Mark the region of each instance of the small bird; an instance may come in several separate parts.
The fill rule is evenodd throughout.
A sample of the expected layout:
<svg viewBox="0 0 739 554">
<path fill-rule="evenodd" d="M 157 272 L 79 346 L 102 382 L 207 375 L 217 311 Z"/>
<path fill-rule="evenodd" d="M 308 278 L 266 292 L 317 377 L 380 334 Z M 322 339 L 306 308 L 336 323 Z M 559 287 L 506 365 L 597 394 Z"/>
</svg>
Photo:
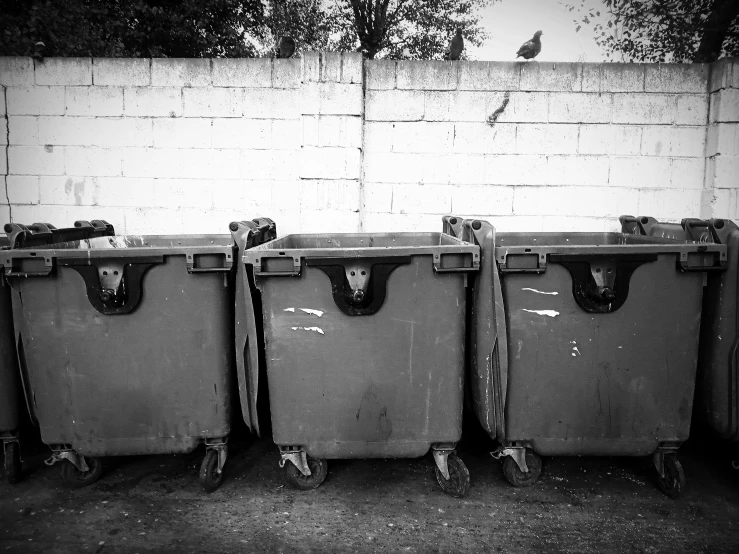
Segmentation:
<svg viewBox="0 0 739 554">
<path fill-rule="evenodd" d="M 516 58 L 521 57 L 525 59 L 533 59 L 540 53 L 541 49 L 541 43 L 540 38 L 543 33 L 540 29 L 534 35 L 532 39 L 526 42 L 521 46 L 517 52 Z"/>
<path fill-rule="evenodd" d="M 462 53 L 464 49 L 464 40 L 462 36 L 462 30 L 458 28 L 456 31 L 456 35 L 452 38 L 449 51 L 448 58 L 450 60 L 459 60 Z"/>
<path fill-rule="evenodd" d="M 277 56 L 279 58 L 290 58 L 294 54 L 296 46 L 295 41 L 291 37 L 287 36 L 280 37 Z"/>
<path fill-rule="evenodd" d="M 35 60 L 39 62 L 44 62 L 44 57 L 45 45 L 42 41 L 37 41 L 34 46 L 34 50 L 32 56 Z"/>
</svg>

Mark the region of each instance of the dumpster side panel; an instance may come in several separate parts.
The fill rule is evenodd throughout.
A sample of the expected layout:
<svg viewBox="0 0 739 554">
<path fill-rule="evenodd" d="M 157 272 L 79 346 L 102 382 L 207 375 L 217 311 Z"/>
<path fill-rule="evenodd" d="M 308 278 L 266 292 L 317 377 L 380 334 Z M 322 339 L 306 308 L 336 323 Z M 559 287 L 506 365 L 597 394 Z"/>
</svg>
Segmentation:
<svg viewBox="0 0 739 554">
<path fill-rule="evenodd" d="M 11 303 L 10 289 L 0 271 L 0 315 L 0 436 L 16 431 L 20 423 L 20 415 L 23 402 L 19 376 L 14 338 Z"/>
<path fill-rule="evenodd" d="M 689 432 L 697 360 L 703 274 L 677 272 L 675 254 L 669 254 L 639 266 L 633 273 L 627 299 L 617 311 L 610 313 L 589 313 L 580 308 L 573 297 L 570 273 L 561 265 L 551 262 L 543 274 L 505 274 L 502 280 L 509 334 L 509 375 L 506 411 L 506 441 L 529 444 L 542 455 L 645 455 L 653 452 L 661 441 L 685 441 Z"/>
<path fill-rule="evenodd" d="M 387 296 L 378 312 L 368 316 L 348 316 L 340 311 L 333 300 L 331 282 L 324 271 L 304 265 L 300 277 L 259 278 L 257 283 L 262 291 L 267 368 L 274 439 L 279 446 L 300 445 L 312 456 L 321 458 L 382 457 L 415 457 L 425 454 L 433 442 L 458 442 L 461 434 L 464 348 L 465 278 L 461 274 L 434 274 L 431 256 L 413 256 L 410 264 L 400 266 L 391 273 L 387 282 Z"/>
<path fill-rule="evenodd" d="M 728 270 L 723 273 L 709 274 L 705 295 L 700 347 L 699 370 L 696 386 L 696 412 L 699 418 L 724 440 L 739 441 L 739 376 L 737 350 L 739 343 L 739 324 L 737 320 L 739 303 L 739 231 L 732 231 L 727 242 L 728 252 Z"/>
<path fill-rule="evenodd" d="M 101 314 L 92 307 L 86 295 L 84 279 L 73 269 L 59 266 L 50 277 L 14 279 L 13 285 L 19 293 L 23 322 L 20 326 L 27 369 L 33 393 L 32 399 L 39 422 L 43 441 L 48 444 L 68 443 L 81 454 L 94 456 L 177 452 L 191 451 L 203 437 L 225 437 L 230 431 L 230 392 L 233 358 L 233 297 L 223 274 L 188 274 L 184 256 L 164 256 L 165 263 L 153 266 L 143 277 L 143 300 L 131 314 L 111 316 Z"/>
</svg>

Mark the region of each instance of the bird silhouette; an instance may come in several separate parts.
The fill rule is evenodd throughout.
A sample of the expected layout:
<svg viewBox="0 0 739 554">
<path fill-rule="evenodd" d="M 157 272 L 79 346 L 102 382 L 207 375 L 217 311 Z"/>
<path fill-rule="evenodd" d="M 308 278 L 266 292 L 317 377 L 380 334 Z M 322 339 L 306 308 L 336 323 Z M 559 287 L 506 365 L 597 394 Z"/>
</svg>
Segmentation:
<svg viewBox="0 0 739 554">
<path fill-rule="evenodd" d="M 39 62 L 44 62 L 44 57 L 45 45 L 42 41 L 37 41 L 34 46 L 34 50 L 32 55 L 33 59 Z"/>
<path fill-rule="evenodd" d="M 516 58 L 521 57 L 525 59 L 533 59 L 540 53 L 541 49 L 541 43 L 540 38 L 543 33 L 540 29 L 534 35 L 532 39 L 526 42 L 521 46 L 517 52 Z"/>
<path fill-rule="evenodd" d="M 287 36 L 282 36 L 279 43 L 278 48 L 278 58 L 290 58 L 294 54 L 296 46 L 295 41 L 291 37 Z"/>
<path fill-rule="evenodd" d="M 448 58 L 450 60 L 459 60 L 462 53 L 464 49 L 464 40 L 462 36 L 462 30 L 458 28 L 456 31 L 456 35 L 452 38 L 449 51 Z"/>
</svg>

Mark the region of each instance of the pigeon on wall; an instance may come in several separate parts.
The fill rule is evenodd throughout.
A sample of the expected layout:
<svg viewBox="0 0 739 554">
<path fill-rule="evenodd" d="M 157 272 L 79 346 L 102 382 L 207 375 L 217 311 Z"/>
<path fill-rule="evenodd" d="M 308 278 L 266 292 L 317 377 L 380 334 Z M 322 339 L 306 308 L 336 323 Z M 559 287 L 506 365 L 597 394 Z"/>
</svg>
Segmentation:
<svg viewBox="0 0 739 554">
<path fill-rule="evenodd" d="M 295 42 L 292 38 L 287 36 L 282 36 L 280 40 L 278 47 L 278 58 L 290 58 L 294 54 L 296 46 Z"/>
<path fill-rule="evenodd" d="M 41 41 L 37 41 L 34 46 L 34 50 L 32 56 L 36 61 L 40 62 L 44 62 L 45 48 L 45 44 Z"/>
<path fill-rule="evenodd" d="M 532 39 L 526 42 L 521 46 L 517 52 L 516 58 L 521 57 L 525 59 L 533 59 L 540 53 L 541 49 L 541 43 L 540 38 L 543 33 L 540 29 L 534 35 Z"/>
<path fill-rule="evenodd" d="M 457 28 L 456 35 L 452 38 L 449 51 L 449 60 L 459 60 L 462 53 L 464 49 L 464 42 L 461 29 Z"/>
</svg>

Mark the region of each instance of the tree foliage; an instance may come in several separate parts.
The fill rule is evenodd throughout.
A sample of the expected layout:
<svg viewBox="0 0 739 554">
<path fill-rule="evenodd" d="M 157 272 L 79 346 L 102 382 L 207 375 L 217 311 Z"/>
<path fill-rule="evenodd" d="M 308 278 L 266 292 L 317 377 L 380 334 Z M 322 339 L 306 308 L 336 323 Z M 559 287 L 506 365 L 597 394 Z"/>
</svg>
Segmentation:
<svg viewBox="0 0 739 554">
<path fill-rule="evenodd" d="M 51 56 L 163 57 L 238 57 L 255 55 L 256 49 L 246 38 L 264 23 L 264 6 L 260 0 L 0 0 L 0 55 L 31 55 L 36 41 L 44 41 L 46 55 Z"/>
<path fill-rule="evenodd" d="M 711 62 L 723 56 L 739 56 L 739 0 L 602 0 L 603 10 L 584 5 L 586 0 L 580 0 L 578 4 L 568 4 L 569 10 L 578 14 L 574 21 L 578 32 L 584 26 L 592 28 L 596 42 L 608 52 L 611 58 L 619 58 L 625 61 L 654 62 Z"/>
<path fill-rule="evenodd" d="M 332 43 L 331 37 L 338 31 L 336 19 L 330 11 L 325 9 L 325 1 L 319 0 L 270 0 L 266 4 L 265 28 L 258 38 L 266 45 L 261 50 L 266 54 L 272 54 L 278 41 L 281 36 L 291 36 L 296 42 L 298 52 L 302 50 L 328 50 Z"/>
</svg>

